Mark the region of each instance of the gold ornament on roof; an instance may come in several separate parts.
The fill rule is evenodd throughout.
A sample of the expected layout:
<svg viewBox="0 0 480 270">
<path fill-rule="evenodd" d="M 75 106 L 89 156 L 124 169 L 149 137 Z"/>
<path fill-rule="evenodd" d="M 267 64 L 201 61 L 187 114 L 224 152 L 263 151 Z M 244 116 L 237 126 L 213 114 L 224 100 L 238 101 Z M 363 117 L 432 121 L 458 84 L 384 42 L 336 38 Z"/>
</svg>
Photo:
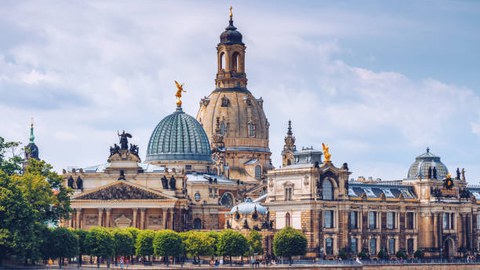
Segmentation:
<svg viewBox="0 0 480 270">
<path fill-rule="evenodd" d="M 330 162 L 331 154 L 329 152 L 329 146 L 327 144 L 323 143 L 322 144 L 325 160 L 325 162 Z"/>
<path fill-rule="evenodd" d="M 233 10 L 232 6 L 230 6 L 230 10 L 229 15 L 231 19 L 233 16 L 233 11 L 231 10 Z"/>
<path fill-rule="evenodd" d="M 186 92 L 187 91 L 183 90 L 183 85 L 185 84 L 182 84 L 178 83 L 175 79 L 176 88 L 177 86 L 177 91 L 175 95 L 177 99 L 176 101 L 177 107 L 181 107 L 182 103 L 181 99 L 182 95 L 182 92 Z"/>
</svg>

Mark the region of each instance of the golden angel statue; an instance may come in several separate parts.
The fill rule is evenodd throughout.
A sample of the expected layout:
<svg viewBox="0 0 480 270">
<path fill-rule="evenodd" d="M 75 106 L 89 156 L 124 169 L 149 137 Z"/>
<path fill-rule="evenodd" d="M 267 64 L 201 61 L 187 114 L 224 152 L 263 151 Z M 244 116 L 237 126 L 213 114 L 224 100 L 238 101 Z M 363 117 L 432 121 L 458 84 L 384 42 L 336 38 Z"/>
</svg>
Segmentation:
<svg viewBox="0 0 480 270">
<path fill-rule="evenodd" d="M 177 99 L 176 103 L 178 107 L 181 107 L 182 103 L 181 99 L 182 95 L 182 92 L 186 92 L 187 91 L 183 90 L 183 85 L 185 84 L 182 84 L 178 83 L 175 79 L 176 88 L 177 86 L 177 91 L 175 95 L 177 98 Z"/>
<path fill-rule="evenodd" d="M 325 160 L 325 162 L 330 162 L 331 154 L 329 152 L 329 146 L 327 144 L 323 143 L 322 144 Z"/>
</svg>

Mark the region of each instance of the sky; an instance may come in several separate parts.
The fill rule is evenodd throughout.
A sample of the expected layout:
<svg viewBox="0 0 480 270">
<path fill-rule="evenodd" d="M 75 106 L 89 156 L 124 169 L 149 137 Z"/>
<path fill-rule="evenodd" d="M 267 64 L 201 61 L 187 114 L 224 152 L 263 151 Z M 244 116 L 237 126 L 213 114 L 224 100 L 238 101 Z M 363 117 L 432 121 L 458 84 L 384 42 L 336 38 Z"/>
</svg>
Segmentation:
<svg viewBox="0 0 480 270">
<path fill-rule="evenodd" d="M 354 178 L 361 176 L 392 180 L 405 178 L 411 163 L 429 147 L 453 173 L 457 167 L 465 168 L 467 181 L 471 184 L 480 184 L 480 30 L 480 1 L 474 1 L 215 1 L 43 1 L 2 1 L 0 8 L 0 136 L 10 141 L 20 141 L 28 145 L 30 121 L 34 117 L 36 144 L 40 147 L 40 157 L 53 165 L 56 171 L 72 166 L 82 167 L 105 163 L 108 157 L 110 145 L 118 142 L 117 131 L 125 130 L 133 135 L 132 142 L 139 145 L 142 159 L 151 133 L 159 121 L 175 110 L 175 80 L 186 83 L 182 106 L 189 115 L 196 116 L 201 98 L 209 95 L 214 88 L 216 69 L 216 48 L 220 34 L 228 24 L 228 8 L 233 5 L 234 24 L 243 35 L 247 48 L 246 67 L 249 89 L 255 97 L 264 99 L 264 109 L 270 124 L 270 147 L 274 166 L 281 166 L 281 153 L 288 120 L 291 120 L 297 147 L 310 146 L 320 150 L 322 141 L 329 144 L 333 163 L 338 166 L 347 162 Z"/>
</svg>

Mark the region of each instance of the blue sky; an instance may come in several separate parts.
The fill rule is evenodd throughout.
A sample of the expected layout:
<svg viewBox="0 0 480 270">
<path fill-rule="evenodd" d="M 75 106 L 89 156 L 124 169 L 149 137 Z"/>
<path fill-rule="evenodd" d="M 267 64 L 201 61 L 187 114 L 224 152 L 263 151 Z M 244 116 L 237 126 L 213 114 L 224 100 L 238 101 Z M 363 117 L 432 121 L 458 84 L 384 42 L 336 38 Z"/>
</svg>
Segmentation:
<svg viewBox="0 0 480 270">
<path fill-rule="evenodd" d="M 480 3 L 476 1 L 164 1 L 11 1 L 2 3 L 0 10 L 0 135 L 7 139 L 28 142 L 30 117 L 34 116 L 36 125 L 36 141 L 40 148 L 40 155 L 59 171 L 69 165 L 86 166 L 104 163 L 107 158 L 109 146 L 117 141 L 116 131 L 124 129 L 133 134 L 143 156 L 150 135 L 157 123 L 175 109 L 174 80 L 183 81 L 188 92 L 184 99 L 184 110 L 195 117 L 199 107 L 199 100 L 213 91 L 216 68 L 216 46 L 220 34 L 227 25 L 229 5 L 234 5 L 234 23 L 243 34 L 247 49 L 246 69 L 251 93 L 265 100 L 264 107 L 271 124 L 270 135 L 273 164 L 278 167 L 287 121 L 291 118 L 298 147 L 311 146 L 321 149 L 322 141 L 330 145 L 333 162 L 339 166 L 347 161 L 354 177 L 361 176 L 388 179 L 403 179 L 416 155 L 422 154 L 427 146 L 454 172 L 457 167 L 465 168 L 468 182 L 478 185 L 480 178 L 480 94 L 480 30 Z"/>
</svg>

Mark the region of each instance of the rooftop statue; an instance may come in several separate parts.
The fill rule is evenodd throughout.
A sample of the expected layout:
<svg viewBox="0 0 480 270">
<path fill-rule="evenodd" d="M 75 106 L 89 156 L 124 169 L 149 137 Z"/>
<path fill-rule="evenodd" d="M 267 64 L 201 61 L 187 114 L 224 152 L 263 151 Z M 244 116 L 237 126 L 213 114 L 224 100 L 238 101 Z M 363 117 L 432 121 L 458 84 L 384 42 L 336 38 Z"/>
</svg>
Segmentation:
<svg viewBox="0 0 480 270">
<path fill-rule="evenodd" d="M 126 138 L 132 138 L 132 135 L 128 133 L 124 133 L 126 132 L 124 130 L 121 135 L 117 130 L 117 133 L 120 138 L 120 148 L 123 150 L 128 150 L 128 139 Z"/>
<path fill-rule="evenodd" d="M 330 162 L 331 154 L 329 152 L 329 146 L 327 144 L 323 143 L 322 144 L 325 160 L 325 162 Z"/>
<path fill-rule="evenodd" d="M 181 99 L 182 95 L 182 92 L 186 92 L 187 91 L 183 90 L 183 85 L 185 84 L 181 84 L 176 81 L 175 82 L 177 89 L 177 91 L 175 95 L 177 98 L 177 102 L 176 100 L 177 107 L 181 107 L 182 103 Z"/>
</svg>

